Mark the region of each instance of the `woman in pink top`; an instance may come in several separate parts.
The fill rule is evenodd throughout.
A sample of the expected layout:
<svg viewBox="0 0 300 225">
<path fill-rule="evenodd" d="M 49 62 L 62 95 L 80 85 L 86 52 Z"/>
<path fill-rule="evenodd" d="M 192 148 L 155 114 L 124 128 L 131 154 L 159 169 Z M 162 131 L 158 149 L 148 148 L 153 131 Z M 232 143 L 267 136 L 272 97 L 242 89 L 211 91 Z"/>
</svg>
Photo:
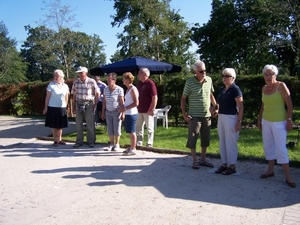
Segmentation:
<svg viewBox="0 0 300 225">
<path fill-rule="evenodd" d="M 262 134 L 265 156 L 268 161 L 268 169 L 266 173 L 261 174 L 261 178 L 274 177 L 274 164 L 276 159 L 278 164 L 282 164 L 286 178 L 286 183 L 291 187 L 296 187 L 296 185 L 292 179 L 290 174 L 288 152 L 286 146 L 286 139 L 288 131 L 292 130 L 292 113 L 293 107 L 290 92 L 285 83 L 276 80 L 278 72 L 277 66 L 272 65 L 266 65 L 263 70 L 263 73 L 266 85 L 262 89 L 262 103 L 257 123 L 258 128 L 262 130 Z"/>
</svg>

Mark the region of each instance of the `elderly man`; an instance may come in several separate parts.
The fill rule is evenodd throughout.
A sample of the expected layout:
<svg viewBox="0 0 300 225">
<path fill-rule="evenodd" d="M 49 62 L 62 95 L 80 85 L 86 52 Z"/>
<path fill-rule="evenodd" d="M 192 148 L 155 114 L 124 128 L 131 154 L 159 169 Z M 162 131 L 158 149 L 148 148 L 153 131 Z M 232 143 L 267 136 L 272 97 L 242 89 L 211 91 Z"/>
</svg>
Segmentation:
<svg viewBox="0 0 300 225">
<path fill-rule="evenodd" d="M 157 103 L 157 91 L 155 83 L 150 79 L 149 80 L 150 73 L 149 69 L 145 68 L 140 68 L 138 75 L 139 83 L 138 81 L 137 87 L 139 94 L 138 117 L 136 124 L 137 140 L 137 146 L 143 146 L 144 130 L 144 125 L 146 124 L 148 134 L 148 138 L 146 146 L 151 147 L 153 146 L 154 134 L 154 114 Z"/>
<path fill-rule="evenodd" d="M 206 150 L 210 143 L 211 114 L 213 112 L 214 114 L 217 113 L 217 106 L 216 101 L 212 93 L 214 91 L 213 86 L 212 79 L 206 75 L 206 68 L 204 62 L 198 60 L 194 65 L 194 71 L 195 75 L 187 80 L 185 84 L 181 99 L 181 104 L 182 114 L 185 120 L 188 124 L 188 138 L 186 146 L 188 148 L 190 148 L 193 160 L 193 169 L 199 169 L 199 166 L 214 167 L 212 163 L 208 162 L 205 158 Z M 201 139 L 201 157 L 199 161 L 197 160 L 196 153 L 196 144 L 200 132 Z M 186 101 L 187 97 L 189 101 L 189 112 L 186 111 Z M 215 110 L 211 109 L 211 105 L 216 106 Z"/>
<path fill-rule="evenodd" d="M 100 91 L 95 80 L 87 76 L 89 70 L 85 67 L 79 67 L 76 72 L 78 74 L 79 78 L 74 81 L 71 92 L 73 96 L 73 112 L 76 116 L 77 137 L 75 145 L 72 147 L 77 148 L 83 145 L 83 138 L 84 140 L 83 131 L 83 122 L 86 121 L 87 133 L 87 141 L 90 148 L 94 147 L 95 137 L 95 117 L 94 113 L 100 96 Z"/>
</svg>

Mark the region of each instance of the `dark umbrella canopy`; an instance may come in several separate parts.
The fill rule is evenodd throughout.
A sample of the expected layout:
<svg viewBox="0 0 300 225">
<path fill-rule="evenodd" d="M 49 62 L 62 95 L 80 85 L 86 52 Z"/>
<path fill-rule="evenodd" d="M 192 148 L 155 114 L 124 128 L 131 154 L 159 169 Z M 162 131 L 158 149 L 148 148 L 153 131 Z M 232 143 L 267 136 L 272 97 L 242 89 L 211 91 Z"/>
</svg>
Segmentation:
<svg viewBox="0 0 300 225">
<path fill-rule="evenodd" d="M 135 56 L 136 57 L 131 57 L 114 63 L 103 66 L 97 67 L 90 69 L 90 74 L 93 75 L 102 75 L 105 73 L 115 72 L 119 75 L 121 75 L 126 72 L 130 72 L 134 74 L 138 72 L 140 68 L 145 67 L 149 69 L 151 74 L 161 74 L 165 72 L 167 73 L 171 73 L 180 72 L 182 68 L 182 67 L 177 65 L 164 62 L 161 62 L 141 57 Z"/>
</svg>

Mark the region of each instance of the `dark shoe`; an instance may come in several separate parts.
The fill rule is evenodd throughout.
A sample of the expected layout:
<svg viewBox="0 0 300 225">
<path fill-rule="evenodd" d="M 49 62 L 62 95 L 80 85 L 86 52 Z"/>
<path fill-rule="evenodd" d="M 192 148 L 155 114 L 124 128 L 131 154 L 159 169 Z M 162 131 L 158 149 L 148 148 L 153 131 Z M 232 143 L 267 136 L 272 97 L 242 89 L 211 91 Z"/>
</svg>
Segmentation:
<svg viewBox="0 0 300 225">
<path fill-rule="evenodd" d="M 192 167 L 194 169 L 199 169 L 200 168 L 199 163 L 198 161 L 194 161 Z"/>
<path fill-rule="evenodd" d="M 75 143 L 73 146 L 73 148 L 77 148 L 83 145 L 84 144 Z"/>
<path fill-rule="evenodd" d="M 296 186 L 296 184 L 292 182 L 288 182 L 286 179 L 286 182 L 290 187 L 295 188 Z"/>
<path fill-rule="evenodd" d="M 131 150 L 125 153 L 123 153 L 123 156 L 129 156 L 136 155 L 135 151 L 134 151 L 130 149 Z"/>
<path fill-rule="evenodd" d="M 214 172 L 218 174 L 224 172 L 227 168 L 228 167 L 221 166 Z"/>
<path fill-rule="evenodd" d="M 209 167 L 213 168 L 214 166 L 214 165 L 206 160 L 204 161 L 199 160 L 199 164 L 200 166 Z"/>
<path fill-rule="evenodd" d="M 59 145 L 57 141 L 56 140 L 53 144 L 54 147 L 58 147 L 58 145 Z"/>
<path fill-rule="evenodd" d="M 235 173 L 236 173 L 236 172 L 235 168 L 228 167 L 224 172 L 221 173 L 224 175 L 229 175 Z"/>
<path fill-rule="evenodd" d="M 66 145 L 66 142 L 62 141 L 59 141 L 58 144 L 62 145 Z"/>
<path fill-rule="evenodd" d="M 275 175 L 273 171 L 272 173 L 266 174 L 268 173 L 261 174 L 260 178 L 264 178 L 273 177 Z"/>
<path fill-rule="evenodd" d="M 92 148 L 94 147 L 94 143 L 89 143 L 89 147 Z"/>
<path fill-rule="evenodd" d="M 131 148 L 130 147 L 128 148 L 127 149 L 123 151 L 123 153 L 127 153 L 131 151 Z"/>
</svg>

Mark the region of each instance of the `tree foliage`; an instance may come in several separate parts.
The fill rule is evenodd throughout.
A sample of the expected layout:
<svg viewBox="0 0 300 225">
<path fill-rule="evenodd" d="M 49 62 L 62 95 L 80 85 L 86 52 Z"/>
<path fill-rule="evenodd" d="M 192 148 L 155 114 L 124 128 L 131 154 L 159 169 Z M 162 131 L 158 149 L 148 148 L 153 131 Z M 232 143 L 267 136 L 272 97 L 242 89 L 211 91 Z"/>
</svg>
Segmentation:
<svg viewBox="0 0 300 225">
<path fill-rule="evenodd" d="M 19 53 L 16 49 L 16 43 L 15 39 L 8 37 L 8 31 L 4 23 L 0 21 L 0 83 L 3 84 L 16 83 L 23 82 L 26 80 L 25 73 L 26 69 L 26 65 L 22 60 L 22 59 L 19 54 Z"/>
<path fill-rule="evenodd" d="M 97 66 L 100 64 L 105 64 L 105 55 L 103 52 L 104 48 L 102 44 L 103 43 L 99 36 L 97 35 L 90 36 L 81 32 L 75 32 L 68 29 L 62 29 L 58 32 L 56 32 L 43 26 L 34 28 L 27 26 L 28 36 L 21 49 L 22 56 L 29 65 L 27 73 L 27 78 L 31 81 L 37 80 L 46 81 L 52 78 L 54 69 L 61 69 L 65 71 L 74 71 L 79 65 L 83 65 L 89 68 Z M 74 77 L 74 72 L 67 78 Z M 60 39 L 65 36 L 67 38 Z"/>
<path fill-rule="evenodd" d="M 120 26 L 121 24 L 125 24 L 123 33 L 119 33 L 117 36 L 120 40 L 117 46 L 121 49 L 115 53 L 117 54 L 111 58 L 113 60 L 129 57 L 137 55 L 162 61 L 170 62 L 182 65 L 185 65 L 193 56 L 188 50 L 191 44 L 189 27 L 177 11 L 170 9 L 170 0 L 150 0 L 146 1 L 142 0 L 115 0 L 114 7 L 116 14 L 112 17 L 113 19 L 112 26 Z"/>
<path fill-rule="evenodd" d="M 90 36 L 82 32 L 76 32 L 71 30 L 71 28 L 80 26 L 75 21 L 74 9 L 68 5 L 62 5 L 60 0 L 51 0 L 43 2 L 45 6 L 44 10 L 47 10 L 45 17 L 40 26 L 33 28 L 27 25 L 25 28 L 28 33 L 28 36 L 21 49 L 22 55 L 29 65 L 29 68 L 27 72 L 27 78 L 31 81 L 37 80 L 46 81 L 52 78 L 54 69 L 61 69 L 66 73 L 66 78 L 70 78 L 75 76 L 74 69 L 80 65 L 85 66 L 89 68 L 97 66 L 105 63 L 106 59 L 104 52 L 103 42 L 98 35 L 94 35 Z"/>
<path fill-rule="evenodd" d="M 205 61 L 210 69 L 215 72 L 219 72 L 223 67 L 233 67 L 241 73 L 248 74 L 255 74 L 260 73 L 263 66 L 268 63 L 273 63 L 278 65 L 283 72 L 288 71 L 291 75 L 295 65 L 299 63 L 299 57 L 300 53 L 299 48 L 299 21 L 300 9 L 298 0 L 259 0 L 255 1 L 249 0 L 212 0 L 212 11 L 210 20 L 205 24 L 201 25 L 197 24 L 191 29 L 192 33 L 192 39 L 199 47 L 198 52 L 203 60 Z"/>
</svg>

